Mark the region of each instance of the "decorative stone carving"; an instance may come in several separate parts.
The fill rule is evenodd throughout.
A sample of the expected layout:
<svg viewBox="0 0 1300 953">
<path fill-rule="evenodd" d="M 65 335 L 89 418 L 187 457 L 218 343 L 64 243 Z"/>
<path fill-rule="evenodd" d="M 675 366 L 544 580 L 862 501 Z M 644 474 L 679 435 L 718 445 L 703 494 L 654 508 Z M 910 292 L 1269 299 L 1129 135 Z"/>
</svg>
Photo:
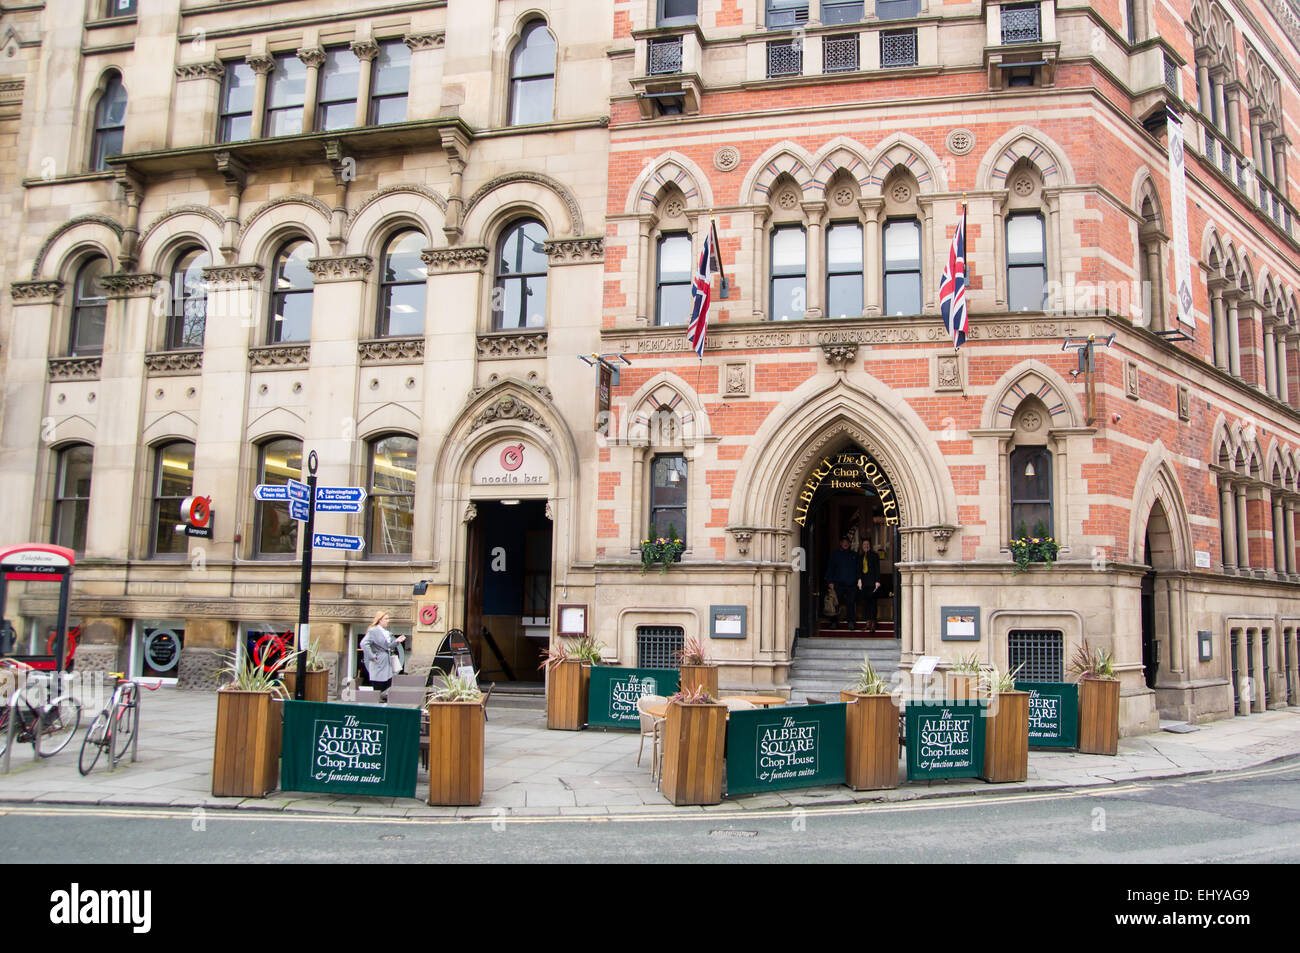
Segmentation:
<svg viewBox="0 0 1300 953">
<path fill-rule="evenodd" d="M 853 189 L 844 186 L 835 190 L 833 198 L 836 205 L 842 207 L 847 207 L 854 203 L 855 195 Z"/>
<path fill-rule="evenodd" d="M 427 249 L 421 252 L 421 260 L 425 262 L 429 274 L 480 271 L 487 265 L 490 255 L 489 250 L 483 246 L 459 246 L 450 248 Z"/>
<path fill-rule="evenodd" d="M 308 366 L 310 357 L 310 344 L 291 344 L 289 345 L 270 345 L 250 348 L 249 357 L 252 368 L 267 368 L 272 369 L 302 367 Z"/>
<path fill-rule="evenodd" d="M 53 358 L 49 359 L 48 364 L 51 381 L 69 381 L 98 380 L 101 372 L 102 357 L 73 357 Z"/>
<path fill-rule="evenodd" d="M 445 44 L 445 32 L 430 32 L 428 33 L 414 33 L 405 35 L 402 40 L 412 52 L 425 49 L 442 48 Z"/>
<path fill-rule="evenodd" d="M 326 56 L 324 50 L 317 48 L 303 48 L 296 51 L 297 58 L 309 68 L 313 67 L 318 68 L 324 64 Z"/>
<path fill-rule="evenodd" d="M 11 283 L 10 287 L 11 297 L 15 302 L 30 303 L 57 303 L 61 296 L 64 286 L 63 282 L 55 280 L 45 281 L 16 281 Z"/>
<path fill-rule="evenodd" d="M 777 205 L 784 210 L 791 210 L 795 208 L 799 205 L 799 194 L 792 188 L 786 188 L 779 193 L 777 197 Z"/>
<path fill-rule="evenodd" d="M 753 529 L 746 527 L 727 528 L 736 541 L 738 553 L 743 556 L 748 554 L 753 534 Z"/>
<path fill-rule="evenodd" d="M 604 237 L 589 237 L 585 238 L 548 240 L 543 244 L 550 265 L 599 262 L 603 261 L 604 247 Z"/>
<path fill-rule="evenodd" d="M 108 296 L 116 298 L 148 296 L 152 294 L 157 283 L 162 280 L 158 275 L 143 273 L 120 273 L 103 276 L 100 281 Z"/>
<path fill-rule="evenodd" d="M 228 266 L 215 266 L 202 269 L 202 279 L 213 291 L 226 291 L 259 286 L 264 276 L 264 268 L 256 264 L 237 264 Z"/>
<path fill-rule="evenodd" d="M 935 543 L 937 551 L 939 555 L 945 555 L 949 541 L 955 531 L 954 527 L 945 526 L 937 527 L 932 530 L 932 537 Z"/>
<path fill-rule="evenodd" d="M 1125 369 L 1125 396 L 1134 400 L 1139 400 L 1139 373 L 1137 363 L 1133 361 L 1127 361 Z"/>
<path fill-rule="evenodd" d="M 191 373 L 201 370 L 203 362 L 203 350 L 181 350 L 146 353 L 144 360 L 145 368 L 148 373 L 161 375 L 179 373 Z"/>
<path fill-rule="evenodd" d="M 856 359 L 858 345 L 854 343 L 831 343 L 820 345 L 826 360 L 836 371 L 844 372 Z"/>
<path fill-rule="evenodd" d="M 955 354 L 950 355 L 938 355 L 936 359 L 936 390 L 944 391 L 951 390 L 960 390 L 962 386 L 960 358 Z"/>
<path fill-rule="evenodd" d="M 315 282 L 322 283 L 341 281 L 351 281 L 363 279 L 373 270 L 373 259 L 366 255 L 351 255 L 349 256 L 327 257 L 309 259 L 307 267 L 312 274 Z"/>
<path fill-rule="evenodd" d="M 265 75 L 272 71 L 274 67 L 274 60 L 271 56 L 263 54 L 254 54 L 246 57 L 246 62 L 255 73 Z"/>
<path fill-rule="evenodd" d="M 555 518 L 553 506 L 553 501 L 547 500 L 545 505 L 544 512 L 547 519 L 553 522 Z"/>
<path fill-rule="evenodd" d="M 895 184 L 891 191 L 891 197 L 896 203 L 903 204 L 911 201 L 912 193 L 910 188 L 907 184 L 899 182 Z"/>
<path fill-rule="evenodd" d="M 1188 387 L 1181 385 L 1178 389 L 1178 416 L 1180 420 L 1186 421 L 1190 420 L 1190 395 Z"/>
<path fill-rule="evenodd" d="M 747 397 L 750 392 L 750 374 L 748 361 L 726 363 L 725 370 L 724 397 Z"/>
<path fill-rule="evenodd" d="M 425 343 L 423 337 L 400 337 L 358 341 L 358 351 L 362 364 L 419 362 L 423 359 Z"/>
<path fill-rule="evenodd" d="M 737 147 L 731 146 L 723 146 L 716 151 L 713 158 L 715 168 L 723 172 L 730 172 L 737 168 L 741 160 L 741 155 Z"/>
<path fill-rule="evenodd" d="M 507 333 L 496 332 L 487 334 L 480 334 L 477 339 L 477 354 L 480 359 L 501 359 L 535 357 L 544 357 L 547 352 L 547 332 L 543 330 L 533 332 Z"/>
<path fill-rule="evenodd" d="M 1035 188 L 1034 182 L 1032 177 L 1028 175 L 1020 175 L 1015 178 L 1011 185 L 1012 190 L 1017 196 L 1026 197 L 1032 195 Z"/>
<path fill-rule="evenodd" d="M 551 428 L 537 410 L 511 395 L 505 395 L 480 412 L 471 425 L 470 433 L 490 423 L 501 421 L 514 421 L 532 423 L 547 433 L 551 434 Z"/>
<path fill-rule="evenodd" d="M 471 522 L 477 518 L 477 505 L 473 502 L 469 502 L 466 507 L 462 519 L 463 522 L 467 523 Z"/>
<path fill-rule="evenodd" d="M 582 213 L 576 197 L 571 190 L 560 181 L 541 173 L 529 171 L 508 172 L 497 176 L 480 186 L 465 203 L 466 214 L 487 194 L 502 186 L 515 182 L 529 182 L 537 184 L 552 191 L 562 199 L 567 209 L 574 234 L 581 235 L 584 229 Z"/>
<path fill-rule="evenodd" d="M 225 68 L 220 62 L 203 62 L 205 63 L 186 64 L 176 66 L 174 71 L 178 81 L 185 81 L 201 79 L 208 79 L 220 81 L 224 78 Z"/>
<path fill-rule="evenodd" d="M 975 136 L 971 130 L 964 128 L 958 128 L 951 131 L 947 137 L 946 144 L 949 152 L 955 155 L 965 155 L 971 152 L 975 144 Z"/>
<path fill-rule="evenodd" d="M 379 45 L 372 40 L 355 40 L 350 45 L 351 52 L 360 60 L 366 62 L 372 61 L 377 57 L 379 50 Z"/>
</svg>

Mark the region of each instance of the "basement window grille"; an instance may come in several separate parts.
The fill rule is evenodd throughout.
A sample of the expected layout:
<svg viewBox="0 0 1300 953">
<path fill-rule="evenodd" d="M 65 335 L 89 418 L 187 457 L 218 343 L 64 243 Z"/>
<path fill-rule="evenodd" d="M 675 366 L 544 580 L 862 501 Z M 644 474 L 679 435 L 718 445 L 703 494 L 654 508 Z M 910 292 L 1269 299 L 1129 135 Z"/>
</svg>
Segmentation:
<svg viewBox="0 0 1300 953">
<path fill-rule="evenodd" d="M 880 60 L 882 68 L 904 67 L 917 66 L 918 59 L 917 30 L 913 29 L 887 31 L 880 33 Z"/>
<path fill-rule="evenodd" d="M 684 630 L 681 626 L 638 626 L 636 631 L 637 641 L 637 666 L 641 668 L 657 668 L 664 669 L 677 668 L 679 654 L 683 648 Z"/>
<path fill-rule="evenodd" d="M 1008 667 L 1014 671 L 1019 664 L 1023 666 L 1017 675 L 1017 681 L 1042 682 L 1059 682 L 1063 680 L 1063 633 L 1058 630 L 1012 630 L 1008 635 Z"/>
<path fill-rule="evenodd" d="M 823 73 L 847 72 L 859 70 L 859 40 L 857 34 L 840 36 L 828 36 L 823 41 L 823 52 L 824 56 Z"/>
</svg>

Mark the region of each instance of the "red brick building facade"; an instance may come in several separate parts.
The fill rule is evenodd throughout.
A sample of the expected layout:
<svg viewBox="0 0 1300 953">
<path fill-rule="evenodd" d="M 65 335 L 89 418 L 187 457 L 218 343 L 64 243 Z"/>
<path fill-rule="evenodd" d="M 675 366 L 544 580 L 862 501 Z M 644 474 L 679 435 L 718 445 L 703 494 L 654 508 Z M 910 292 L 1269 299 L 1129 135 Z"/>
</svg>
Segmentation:
<svg viewBox="0 0 1300 953">
<path fill-rule="evenodd" d="M 727 682 L 788 688 L 798 668 L 797 637 L 845 631 L 826 615 L 826 559 L 844 533 L 878 551 L 889 597 L 877 600 L 878 635 L 894 634 L 901 663 L 973 650 L 1002 668 L 1024 661 L 1044 677 L 1083 640 L 1114 651 L 1122 679 L 1125 730 L 1154 728 L 1157 716 L 1198 720 L 1295 700 L 1300 594 L 1295 535 L 1300 445 L 1300 220 L 1300 165 L 1289 156 L 1300 135 L 1300 18 L 1289 0 L 1097 3 L 789 3 L 758 0 L 617 0 L 602 344 L 631 360 L 613 393 L 615 412 L 597 462 L 597 630 L 626 656 L 654 622 L 708 637 L 723 606 L 743 609 L 744 639 L 711 641 Z M 965 203 L 972 329 L 956 352 L 939 316 L 938 284 Z M 698 361 L 685 340 L 690 275 L 710 221 L 718 231 L 726 290 L 715 278 L 706 353 Z M 1179 117 L 1187 145 L 1185 186 L 1191 317 L 1180 321 L 1167 110 Z M 628 560 L 671 525 L 687 542 L 682 562 L 663 575 L 638 575 Z M 1055 565 L 1016 573 L 1010 539 L 1053 536 L 1061 547 Z M 1089 375 L 1076 346 L 1092 337 L 1095 368 Z M 861 475 L 884 472 L 886 491 Z"/>
</svg>

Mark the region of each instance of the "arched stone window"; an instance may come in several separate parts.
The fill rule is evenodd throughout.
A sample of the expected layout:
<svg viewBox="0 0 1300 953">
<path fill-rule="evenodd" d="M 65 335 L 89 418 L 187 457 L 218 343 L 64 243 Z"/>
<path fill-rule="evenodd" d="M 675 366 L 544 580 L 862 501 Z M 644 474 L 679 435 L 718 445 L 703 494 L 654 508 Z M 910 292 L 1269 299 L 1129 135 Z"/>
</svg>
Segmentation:
<svg viewBox="0 0 1300 953">
<path fill-rule="evenodd" d="M 57 453 L 51 536 L 51 542 L 70 549 L 79 554 L 85 552 L 94 452 L 93 447 L 87 444 L 75 444 L 63 448 Z"/>
<path fill-rule="evenodd" d="M 519 41 L 511 55 L 508 125 L 523 125 L 550 122 L 553 117 L 556 52 L 556 43 L 543 20 L 532 20 L 523 28 Z"/>
<path fill-rule="evenodd" d="M 101 280 L 110 272 L 109 261 L 101 256 L 95 256 L 84 262 L 78 270 L 74 283 L 68 349 L 69 356 L 92 356 L 102 353 L 104 340 L 107 305 L 107 296 Z"/>
<path fill-rule="evenodd" d="M 268 343 L 307 342 L 310 338 L 314 283 L 308 264 L 313 249 L 309 240 L 293 239 L 283 245 L 275 257 L 272 278 L 271 310 L 268 325 Z"/>
<path fill-rule="evenodd" d="M 418 440 L 409 436 L 394 433 L 368 442 L 366 522 L 367 555 L 374 557 L 410 557 L 412 548 Z"/>
<path fill-rule="evenodd" d="M 427 267 L 419 256 L 426 243 L 423 234 L 414 230 L 404 230 L 392 235 L 385 245 L 381 260 L 377 333 L 378 337 L 423 335 L 425 328 Z"/>
<path fill-rule="evenodd" d="M 493 330 L 544 328 L 546 322 L 547 274 L 548 260 L 545 247 L 547 232 L 542 223 L 534 219 L 522 219 L 511 223 L 503 232 L 497 244 L 492 302 Z"/>
<path fill-rule="evenodd" d="M 177 441 L 157 447 L 154 452 L 154 466 L 150 521 L 150 555 L 156 557 L 186 557 L 188 550 L 188 539 L 182 520 L 181 505 L 184 499 L 192 494 L 195 457 L 195 445 L 189 441 Z"/>
<path fill-rule="evenodd" d="M 107 158 L 121 154 L 123 144 L 125 115 L 127 104 L 127 94 L 119 73 L 112 71 L 106 75 L 104 89 L 95 107 L 93 140 L 91 170 L 102 171 L 109 169 Z"/>
<path fill-rule="evenodd" d="M 258 558 L 292 558 L 297 552 L 298 521 L 290 518 L 288 501 L 263 501 L 255 504 L 254 556 Z M 302 480 L 302 442 L 295 438 L 274 438 L 258 446 L 257 484 L 286 485 L 290 479 Z"/>
<path fill-rule="evenodd" d="M 201 246 L 190 246 L 177 253 L 170 275 L 169 310 L 164 338 L 164 349 L 171 350 L 203 347 L 206 319 L 206 287 L 202 275 L 203 270 L 211 265 L 211 256 Z"/>
</svg>

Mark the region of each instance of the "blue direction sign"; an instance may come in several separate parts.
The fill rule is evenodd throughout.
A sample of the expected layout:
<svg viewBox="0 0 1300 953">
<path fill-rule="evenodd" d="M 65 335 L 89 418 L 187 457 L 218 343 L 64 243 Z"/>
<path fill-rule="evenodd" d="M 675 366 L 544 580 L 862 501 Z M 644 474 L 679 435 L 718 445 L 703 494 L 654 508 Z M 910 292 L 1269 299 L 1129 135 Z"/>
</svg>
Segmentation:
<svg viewBox="0 0 1300 953">
<path fill-rule="evenodd" d="M 316 512 L 321 513 L 361 513 L 363 508 L 362 502 L 344 501 L 323 501 L 318 498 L 315 507 Z"/>
<path fill-rule="evenodd" d="M 289 513 L 291 518 L 300 521 L 305 522 L 308 518 L 309 508 L 307 503 L 292 498 L 289 502 Z"/>
<path fill-rule="evenodd" d="M 288 488 L 283 485 L 256 485 L 254 491 L 255 499 L 260 501 L 277 502 L 282 502 L 289 499 L 289 495 Z"/>
<path fill-rule="evenodd" d="M 364 487 L 344 487 L 318 486 L 316 490 L 316 499 L 318 504 L 323 501 L 328 502 L 344 502 L 361 503 L 368 497 Z"/>
<path fill-rule="evenodd" d="M 363 538 L 356 536 L 319 533 L 314 533 L 312 541 L 313 548 L 333 549 L 359 551 L 365 547 Z"/>
<path fill-rule="evenodd" d="M 308 485 L 297 480 L 290 478 L 287 483 L 288 499 L 297 500 L 304 503 L 310 502 L 310 490 Z"/>
</svg>

